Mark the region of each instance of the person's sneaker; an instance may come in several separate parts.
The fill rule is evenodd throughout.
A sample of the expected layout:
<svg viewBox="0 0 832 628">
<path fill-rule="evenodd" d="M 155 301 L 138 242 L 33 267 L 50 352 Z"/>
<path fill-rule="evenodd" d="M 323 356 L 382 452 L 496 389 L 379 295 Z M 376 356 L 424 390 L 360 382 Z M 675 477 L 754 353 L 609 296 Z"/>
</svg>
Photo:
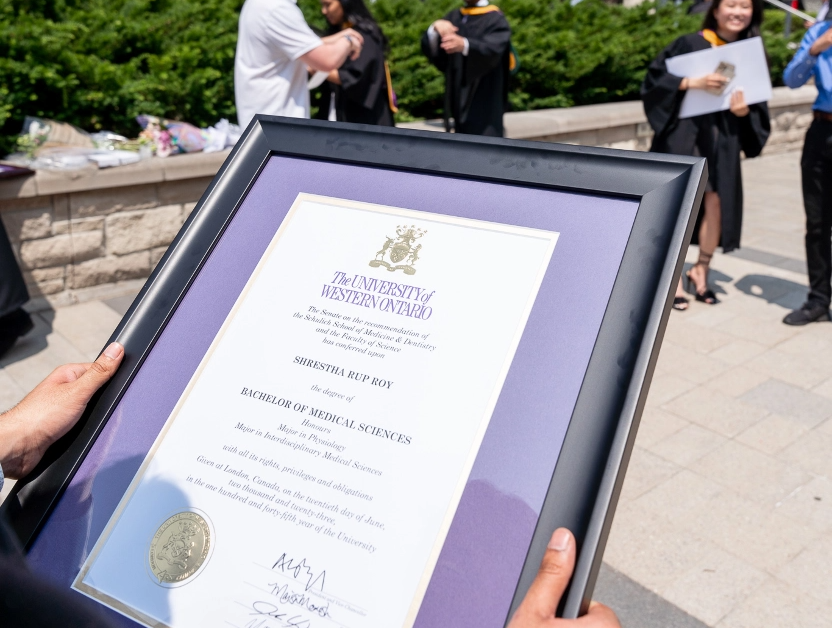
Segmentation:
<svg viewBox="0 0 832 628">
<path fill-rule="evenodd" d="M 24 309 L 20 308 L 0 318 L 0 358 L 9 351 L 19 337 L 24 335 L 33 329 L 34 325 L 30 315 Z"/>
<path fill-rule="evenodd" d="M 814 322 L 826 321 L 830 321 L 829 308 L 824 306 L 806 302 L 798 309 L 793 311 L 784 317 L 783 322 L 788 325 L 799 326 Z"/>
</svg>

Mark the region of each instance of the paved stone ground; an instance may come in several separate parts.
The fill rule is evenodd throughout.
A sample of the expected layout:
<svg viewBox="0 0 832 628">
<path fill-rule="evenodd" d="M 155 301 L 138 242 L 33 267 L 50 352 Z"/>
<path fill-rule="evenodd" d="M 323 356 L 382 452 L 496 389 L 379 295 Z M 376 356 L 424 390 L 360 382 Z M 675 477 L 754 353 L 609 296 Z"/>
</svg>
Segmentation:
<svg viewBox="0 0 832 628">
<path fill-rule="evenodd" d="M 723 302 L 716 306 L 693 303 L 689 312 L 672 312 L 605 558 L 610 566 L 710 626 L 721 628 L 832 627 L 832 347 L 832 324 L 821 323 L 795 329 L 781 324 L 781 317 L 804 301 L 806 287 L 798 153 L 789 153 L 745 162 L 743 170 L 746 196 L 743 249 L 735 254 L 715 256 L 711 266 Z"/>
<path fill-rule="evenodd" d="M 746 213 L 742 251 L 714 257 L 712 278 L 723 301 L 718 307 L 694 303 L 688 312 L 672 314 L 606 554 L 597 595 L 618 610 L 625 628 L 699 628 L 704 625 L 720 628 L 832 628 L 832 323 L 796 328 L 781 325 L 781 317 L 802 303 L 806 289 L 798 153 L 787 153 L 744 162 Z M 0 362 L 0 407 L 9 407 L 60 363 L 94 359 L 130 302 L 129 295 L 37 313 L 37 328 Z"/>
</svg>

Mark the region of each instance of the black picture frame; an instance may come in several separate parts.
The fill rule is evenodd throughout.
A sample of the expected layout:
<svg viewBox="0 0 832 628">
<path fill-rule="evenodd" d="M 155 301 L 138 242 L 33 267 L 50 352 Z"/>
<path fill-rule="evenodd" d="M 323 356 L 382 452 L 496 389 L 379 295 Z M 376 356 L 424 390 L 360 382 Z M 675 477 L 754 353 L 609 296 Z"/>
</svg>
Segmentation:
<svg viewBox="0 0 832 628">
<path fill-rule="evenodd" d="M 516 590 L 507 622 L 534 578 L 552 530 L 562 525 L 574 531 L 580 553 L 570 587 L 562 602 L 561 615 L 574 618 L 585 611 L 593 590 L 669 313 L 673 296 L 704 191 L 708 170 L 704 159 L 528 141 L 521 141 L 262 116 L 254 118 L 112 335 L 126 348 L 124 363 L 110 382 L 96 395 L 76 427 L 50 449 L 35 471 L 15 486 L 2 509 L 24 548 L 32 543 L 156 341 L 270 157 L 280 155 L 484 181 L 639 200 L 637 213 L 554 473 Z"/>
</svg>

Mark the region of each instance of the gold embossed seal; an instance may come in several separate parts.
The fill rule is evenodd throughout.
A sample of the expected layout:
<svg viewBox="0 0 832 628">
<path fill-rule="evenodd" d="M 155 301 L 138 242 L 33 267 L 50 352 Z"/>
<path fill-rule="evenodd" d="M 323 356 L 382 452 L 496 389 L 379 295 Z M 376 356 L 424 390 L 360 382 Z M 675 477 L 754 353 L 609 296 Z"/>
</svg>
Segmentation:
<svg viewBox="0 0 832 628">
<path fill-rule="evenodd" d="M 399 225 L 396 230 L 397 237 L 387 237 L 382 249 L 377 252 L 374 259 L 369 262 L 369 266 L 376 268 L 382 266 L 391 272 L 402 269 L 406 275 L 413 275 L 417 272 L 414 266 L 419 258 L 422 245 L 414 243 L 428 232 L 415 226 Z"/>
<path fill-rule="evenodd" d="M 211 549 L 211 530 L 206 519 L 196 512 L 184 511 L 171 516 L 160 525 L 151 541 L 148 555 L 150 571 L 159 584 L 163 586 L 177 586 L 193 576 L 207 560 Z"/>
</svg>

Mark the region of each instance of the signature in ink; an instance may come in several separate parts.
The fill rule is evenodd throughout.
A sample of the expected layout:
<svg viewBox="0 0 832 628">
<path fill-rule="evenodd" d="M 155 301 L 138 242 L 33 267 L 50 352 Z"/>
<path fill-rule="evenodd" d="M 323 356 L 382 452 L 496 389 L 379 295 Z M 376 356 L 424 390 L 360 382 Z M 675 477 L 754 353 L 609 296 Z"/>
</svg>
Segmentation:
<svg viewBox="0 0 832 628">
<path fill-rule="evenodd" d="M 275 583 L 270 583 L 266 586 L 270 587 L 271 593 L 283 604 L 300 606 L 322 617 L 329 617 L 329 604 L 315 604 L 311 598 L 306 594 L 290 591 L 287 584 Z"/>
<path fill-rule="evenodd" d="M 256 601 L 252 603 L 252 615 L 260 616 L 251 620 L 246 624 L 245 628 L 263 628 L 268 625 L 268 619 L 276 621 L 281 628 L 310 628 L 311 624 L 311 620 L 300 615 L 290 613 L 281 611 L 278 606 L 267 601 Z"/>
<path fill-rule="evenodd" d="M 305 587 L 305 592 L 317 587 L 319 591 L 324 591 L 326 572 L 322 571 L 316 574 L 311 567 L 306 563 L 306 559 L 302 558 L 298 563 L 296 558 L 289 558 L 285 552 L 273 563 L 272 569 L 283 573 L 289 575 L 295 579 L 306 580 Z"/>
</svg>

